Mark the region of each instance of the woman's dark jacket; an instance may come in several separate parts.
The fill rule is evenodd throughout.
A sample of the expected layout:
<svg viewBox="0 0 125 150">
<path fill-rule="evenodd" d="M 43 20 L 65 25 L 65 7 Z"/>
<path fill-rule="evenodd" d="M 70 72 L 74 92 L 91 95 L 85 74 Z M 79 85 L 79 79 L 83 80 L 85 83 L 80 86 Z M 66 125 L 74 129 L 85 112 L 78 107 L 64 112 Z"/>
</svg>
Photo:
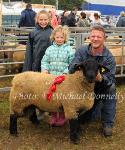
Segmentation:
<svg viewBox="0 0 125 150">
<path fill-rule="evenodd" d="M 44 55 L 46 50 L 51 44 L 50 37 L 52 30 L 53 30 L 51 26 L 48 26 L 44 28 L 41 28 L 41 27 L 37 25 L 35 29 L 29 34 L 29 38 L 28 39 L 26 51 L 25 58 L 24 62 L 23 71 L 36 71 L 40 72 L 41 70 L 41 60 Z"/>
</svg>

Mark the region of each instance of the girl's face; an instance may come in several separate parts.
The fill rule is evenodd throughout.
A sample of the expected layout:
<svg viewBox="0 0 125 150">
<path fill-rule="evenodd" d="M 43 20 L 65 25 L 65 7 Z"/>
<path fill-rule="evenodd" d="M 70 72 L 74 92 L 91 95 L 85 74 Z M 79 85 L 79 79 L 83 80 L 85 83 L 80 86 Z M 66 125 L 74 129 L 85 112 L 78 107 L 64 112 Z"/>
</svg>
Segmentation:
<svg viewBox="0 0 125 150">
<path fill-rule="evenodd" d="M 45 14 L 40 14 L 37 21 L 40 27 L 41 26 L 43 28 L 45 28 L 49 23 L 49 17 Z"/>
<path fill-rule="evenodd" d="M 64 36 L 62 32 L 56 32 L 54 37 L 55 41 L 55 42 L 57 45 L 61 45 L 64 44 L 65 40 Z"/>
</svg>

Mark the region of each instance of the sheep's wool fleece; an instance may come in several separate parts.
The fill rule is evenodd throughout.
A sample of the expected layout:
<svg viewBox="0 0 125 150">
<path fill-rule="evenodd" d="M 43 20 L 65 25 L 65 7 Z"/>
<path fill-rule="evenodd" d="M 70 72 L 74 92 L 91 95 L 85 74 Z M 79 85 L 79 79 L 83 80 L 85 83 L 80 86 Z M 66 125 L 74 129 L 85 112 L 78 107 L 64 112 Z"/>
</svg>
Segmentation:
<svg viewBox="0 0 125 150">
<path fill-rule="evenodd" d="M 88 110 L 89 109 L 93 106 L 94 100 L 92 93 L 94 90 L 94 83 L 88 83 L 82 73 L 83 72 L 77 71 L 76 73 L 72 74 L 67 74 L 64 81 L 60 84 L 57 85 L 57 89 L 56 90 L 53 94 L 52 99 L 49 103 L 45 95 L 48 93 L 49 88 L 52 84 L 56 76 L 50 74 L 35 72 L 29 71 L 27 72 L 21 73 L 15 76 L 12 82 L 12 86 L 10 94 L 10 109 L 11 113 L 13 113 L 22 114 L 24 108 L 29 106 L 30 105 L 34 105 L 40 109 L 49 112 L 54 112 L 60 110 L 59 108 L 63 107 L 65 113 L 65 117 L 68 119 L 76 118 L 77 116 L 77 111 L 81 108 Z"/>
</svg>

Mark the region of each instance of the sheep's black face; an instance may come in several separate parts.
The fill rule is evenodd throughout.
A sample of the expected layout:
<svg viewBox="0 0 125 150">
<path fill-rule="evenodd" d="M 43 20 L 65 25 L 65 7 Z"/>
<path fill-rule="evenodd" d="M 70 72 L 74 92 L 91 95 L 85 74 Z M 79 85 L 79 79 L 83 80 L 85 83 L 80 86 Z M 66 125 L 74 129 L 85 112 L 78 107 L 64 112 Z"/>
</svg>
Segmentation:
<svg viewBox="0 0 125 150">
<path fill-rule="evenodd" d="M 78 70 L 82 70 L 82 71 L 84 75 L 88 81 L 88 82 L 92 83 L 95 82 L 97 74 L 98 74 L 98 70 L 101 74 L 104 74 L 110 71 L 109 70 L 109 69 L 104 66 L 99 64 L 95 59 L 89 59 L 79 64 L 75 64 L 75 69 Z"/>
<path fill-rule="evenodd" d="M 82 63 L 82 65 L 81 70 L 82 68 L 83 73 L 88 81 L 88 82 L 93 83 L 91 82 L 95 82 L 96 77 L 98 73 L 99 67 L 99 63 L 98 65 L 97 61 L 93 60 L 88 60 Z"/>
</svg>

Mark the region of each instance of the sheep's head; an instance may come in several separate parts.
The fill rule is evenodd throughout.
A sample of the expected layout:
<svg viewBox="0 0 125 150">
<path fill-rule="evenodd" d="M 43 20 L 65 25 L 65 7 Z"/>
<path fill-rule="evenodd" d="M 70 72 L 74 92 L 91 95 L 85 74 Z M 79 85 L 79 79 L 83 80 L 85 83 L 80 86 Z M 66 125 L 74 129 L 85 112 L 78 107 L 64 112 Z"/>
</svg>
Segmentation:
<svg viewBox="0 0 125 150">
<path fill-rule="evenodd" d="M 89 59 L 79 64 L 76 64 L 75 66 L 76 70 L 81 70 L 85 76 L 88 81 L 88 82 L 93 83 L 91 82 L 95 82 L 96 77 L 99 71 L 102 75 L 102 73 L 105 73 L 109 71 L 106 67 L 101 65 L 94 59 Z"/>
</svg>

